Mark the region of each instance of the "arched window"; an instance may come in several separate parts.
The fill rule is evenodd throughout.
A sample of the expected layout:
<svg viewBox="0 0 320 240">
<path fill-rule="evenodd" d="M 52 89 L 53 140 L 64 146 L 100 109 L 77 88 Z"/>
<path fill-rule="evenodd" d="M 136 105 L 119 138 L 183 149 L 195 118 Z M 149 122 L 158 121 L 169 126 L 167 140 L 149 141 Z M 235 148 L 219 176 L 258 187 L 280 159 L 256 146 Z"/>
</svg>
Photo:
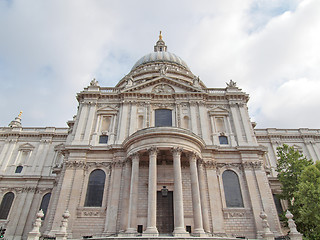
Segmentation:
<svg viewBox="0 0 320 240">
<path fill-rule="evenodd" d="M 42 210 L 44 214 L 43 220 L 45 218 L 47 211 L 49 203 L 51 197 L 51 193 L 48 193 L 44 195 L 41 202 L 39 210 L 42 209 Z"/>
<path fill-rule="evenodd" d="M 98 207 L 102 206 L 102 202 L 104 189 L 105 179 L 105 172 L 101 170 L 95 170 L 90 174 L 89 179 L 85 202 L 85 206 L 90 207 Z"/>
<path fill-rule="evenodd" d="M 10 192 L 7 192 L 3 197 L 0 207 L 0 219 L 7 219 L 8 216 L 14 199 L 14 193 Z"/>
<path fill-rule="evenodd" d="M 17 166 L 15 172 L 16 173 L 21 173 L 23 168 L 23 166 Z"/>
<path fill-rule="evenodd" d="M 156 127 L 167 126 L 172 126 L 172 111 L 168 109 L 159 109 L 155 110 L 155 125 Z"/>
<path fill-rule="evenodd" d="M 239 180 L 237 174 L 233 171 L 229 170 L 225 170 L 222 175 L 224 190 L 225 194 L 226 206 L 229 207 L 244 207 L 243 202 L 240 186 Z"/>
</svg>

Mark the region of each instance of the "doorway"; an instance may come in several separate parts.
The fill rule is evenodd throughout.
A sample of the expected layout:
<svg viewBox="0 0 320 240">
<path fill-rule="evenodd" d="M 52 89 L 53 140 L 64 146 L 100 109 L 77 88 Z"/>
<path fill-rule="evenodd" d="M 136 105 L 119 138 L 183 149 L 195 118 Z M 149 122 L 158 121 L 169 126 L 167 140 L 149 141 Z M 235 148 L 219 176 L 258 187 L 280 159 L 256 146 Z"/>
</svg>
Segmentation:
<svg viewBox="0 0 320 240">
<path fill-rule="evenodd" d="M 174 192 L 170 191 L 167 192 L 167 196 L 163 196 L 162 192 L 161 191 L 157 191 L 157 228 L 160 234 L 172 234 L 172 233 L 174 229 L 174 220 L 173 201 L 173 193 Z"/>
</svg>

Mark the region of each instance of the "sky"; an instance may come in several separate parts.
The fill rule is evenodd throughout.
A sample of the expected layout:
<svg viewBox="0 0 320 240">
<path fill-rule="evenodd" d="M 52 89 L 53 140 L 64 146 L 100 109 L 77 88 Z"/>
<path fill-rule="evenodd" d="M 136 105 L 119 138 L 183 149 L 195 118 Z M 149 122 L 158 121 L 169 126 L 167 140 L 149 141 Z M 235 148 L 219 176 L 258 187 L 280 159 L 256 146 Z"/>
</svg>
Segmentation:
<svg viewBox="0 0 320 240">
<path fill-rule="evenodd" d="M 320 0 L 183 0 L 164 0 L 160 1 L 140 0 L 133 1 L 125 0 L 45 0 L 1 0 L 0 8 L 0 126 L 6 126 L 22 111 L 22 126 L 27 127 L 67 127 L 66 122 L 76 114 L 78 104 L 75 96 L 95 78 L 99 81 L 100 86 L 113 87 L 123 76 L 127 74 L 138 59 L 152 51 L 161 29 L 169 52 L 175 53 L 187 63 L 193 73 L 198 76 L 210 88 L 225 88 L 230 79 L 237 82 L 237 86 L 250 95 L 248 104 L 251 120 L 257 123 L 257 128 L 320 128 Z"/>
</svg>

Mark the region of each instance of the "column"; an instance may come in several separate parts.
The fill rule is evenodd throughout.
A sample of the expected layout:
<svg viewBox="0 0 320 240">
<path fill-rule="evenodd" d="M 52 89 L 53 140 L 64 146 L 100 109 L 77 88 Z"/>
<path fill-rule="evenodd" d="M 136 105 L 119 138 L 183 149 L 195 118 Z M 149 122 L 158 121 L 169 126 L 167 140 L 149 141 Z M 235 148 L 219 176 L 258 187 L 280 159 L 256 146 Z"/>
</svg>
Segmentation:
<svg viewBox="0 0 320 240">
<path fill-rule="evenodd" d="M 157 151 L 156 147 L 153 147 L 149 149 L 149 171 L 148 192 L 148 211 L 147 224 L 147 228 L 144 234 L 150 236 L 158 236 L 158 231 L 156 225 L 156 214 L 157 182 Z"/>
<path fill-rule="evenodd" d="M 176 236 L 187 236 L 188 234 L 185 229 L 184 218 L 183 199 L 182 184 L 181 163 L 181 157 L 182 149 L 180 148 L 173 148 L 172 150 L 173 156 L 174 178 L 174 230 L 173 235 Z"/>
<path fill-rule="evenodd" d="M 197 158 L 195 153 L 191 153 L 188 157 L 189 157 L 190 168 L 191 180 L 192 200 L 193 208 L 194 228 L 193 234 L 196 236 L 204 236 L 205 234 L 203 227 L 202 216 L 201 203 L 199 185 L 197 169 Z"/>
<path fill-rule="evenodd" d="M 128 226 L 126 233 L 132 234 L 136 234 L 137 232 L 137 213 L 138 193 L 139 173 L 139 155 L 140 154 L 136 153 L 132 155 L 132 166 L 131 181 L 130 192 L 129 205 Z"/>
<path fill-rule="evenodd" d="M 207 192 L 205 175 L 203 167 L 203 163 L 199 163 L 198 169 L 199 177 L 199 185 L 201 200 L 202 215 L 203 219 L 203 223 L 204 231 L 208 233 L 210 232 L 209 217 L 209 210 L 207 198 Z"/>
<path fill-rule="evenodd" d="M 111 174 L 111 181 L 109 189 L 109 196 L 106 214 L 106 219 L 104 233 L 109 235 L 110 234 L 114 234 L 118 231 L 116 230 L 117 224 L 117 217 L 119 204 L 120 194 L 120 186 L 122 170 L 123 163 L 122 161 L 117 159 L 113 162 L 113 166 Z"/>
</svg>

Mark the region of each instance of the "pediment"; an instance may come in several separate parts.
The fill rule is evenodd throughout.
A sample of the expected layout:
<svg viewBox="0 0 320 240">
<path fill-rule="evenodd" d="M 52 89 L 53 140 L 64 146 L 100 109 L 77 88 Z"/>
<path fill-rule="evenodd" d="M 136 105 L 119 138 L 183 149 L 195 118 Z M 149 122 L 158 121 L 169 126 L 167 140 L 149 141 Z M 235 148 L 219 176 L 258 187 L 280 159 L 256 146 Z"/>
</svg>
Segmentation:
<svg viewBox="0 0 320 240">
<path fill-rule="evenodd" d="M 97 110 L 97 114 L 101 114 L 112 115 L 117 113 L 118 111 L 118 109 L 114 107 L 108 106 L 104 106 L 98 109 Z"/>
<path fill-rule="evenodd" d="M 23 144 L 19 146 L 19 151 L 24 150 L 32 151 L 35 147 L 34 145 L 33 147 L 33 145 L 29 143 L 24 143 L 26 144 Z"/>
<path fill-rule="evenodd" d="M 150 80 L 146 80 L 146 81 L 130 87 L 124 89 L 122 92 L 138 92 L 145 93 L 164 94 L 180 93 L 193 92 L 202 92 L 204 91 L 200 88 L 195 87 L 187 83 L 174 79 L 164 76 L 160 76 Z"/>
<path fill-rule="evenodd" d="M 209 114 L 212 115 L 220 116 L 223 115 L 228 115 L 229 113 L 230 112 L 226 109 L 221 107 L 216 107 L 214 108 L 209 110 Z"/>
</svg>

